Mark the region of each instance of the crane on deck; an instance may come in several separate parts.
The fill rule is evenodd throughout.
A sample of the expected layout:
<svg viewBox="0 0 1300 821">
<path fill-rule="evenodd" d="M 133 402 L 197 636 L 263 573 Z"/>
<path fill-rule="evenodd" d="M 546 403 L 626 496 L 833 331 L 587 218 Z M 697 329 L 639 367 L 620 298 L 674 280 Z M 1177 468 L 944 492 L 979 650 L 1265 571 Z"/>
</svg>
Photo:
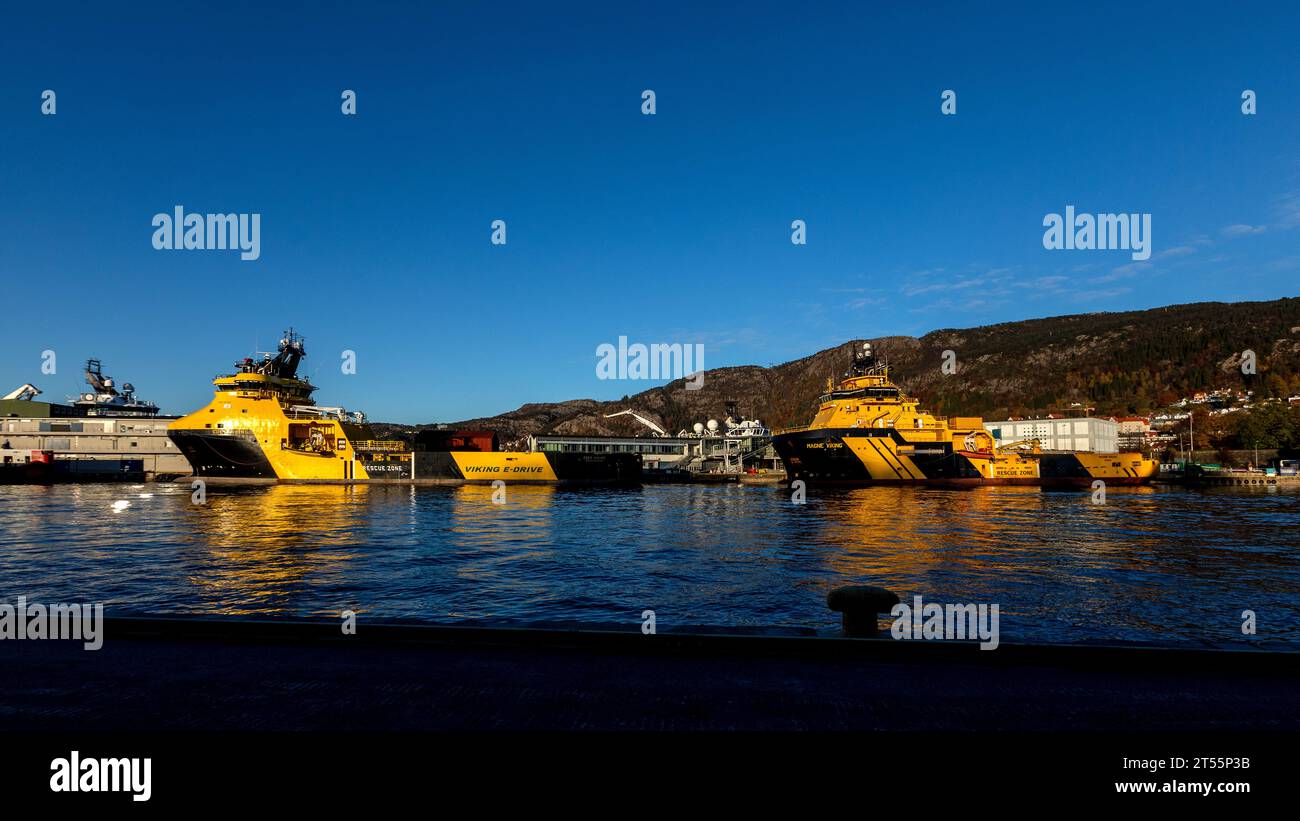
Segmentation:
<svg viewBox="0 0 1300 821">
<path fill-rule="evenodd" d="M 1002 444 L 995 449 L 999 453 L 1015 452 L 1036 454 L 1041 453 L 1042 447 L 1041 439 L 1033 438 Z"/>
</svg>

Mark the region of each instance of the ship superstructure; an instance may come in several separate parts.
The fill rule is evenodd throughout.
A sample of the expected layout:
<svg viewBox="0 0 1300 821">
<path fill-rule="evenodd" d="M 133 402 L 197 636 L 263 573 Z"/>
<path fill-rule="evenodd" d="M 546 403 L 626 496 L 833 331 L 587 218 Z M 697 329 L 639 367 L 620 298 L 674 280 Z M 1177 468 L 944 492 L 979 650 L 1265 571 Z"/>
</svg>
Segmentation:
<svg viewBox="0 0 1300 821">
<path fill-rule="evenodd" d="M 943 417 L 925 411 L 890 380 L 888 365 L 876 356 L 869 342 L 865 344 L 838 385 L 828 382 L 826 393 L 819 400 L 816 414 L 808 426 L 780 431 L 772 440 L 792 478 L 815 483 L 871 484 L 892 483 L 960 486 L 989 484 L 1062 485 L 1087 484 L 1099 479 L 1109 484 L 1136 484 L 1148 481 L 1158 471 L 1158 463 L 1137 453 L 1048 452 L 1033 440 L 1000 444 L 977 417 Z"/>
<path fill-rule="evenodd" d="M 156 416 L 159 411 L 158 405 L 136 398 L 134 386 L 130 383 L 124 383 L 119 391 L 113 378 L 102 373 L 101 362 L 95 358 L 86 361 L 85 372 L 86 383 L 93 389 L 79 396 L 71 402 L 81 416 Z"/>
</svg>

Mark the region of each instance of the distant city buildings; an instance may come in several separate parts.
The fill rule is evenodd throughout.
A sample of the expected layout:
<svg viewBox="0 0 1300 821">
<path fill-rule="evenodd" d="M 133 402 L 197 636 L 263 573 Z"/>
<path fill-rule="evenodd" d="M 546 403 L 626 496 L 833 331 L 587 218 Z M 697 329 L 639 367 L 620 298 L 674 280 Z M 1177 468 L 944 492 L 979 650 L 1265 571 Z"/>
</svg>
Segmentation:
<svg viewBox="0 0 1300 821">
<path fill-rule="evenodd" d="M 1118 427 L 1119 450 L 1139 452 L 1148 449 L 1155 445 L 1159 437 L 1158 433 L 1153 429 L 1152 418 L 1139 416 L 1128 416 L 1124 417 L 1113 417 Z"/>
<path fill-rule="evenodd" d="M 1130 416 L 1090 417 L 1093 407 L 1077 402 L 1068 404 L 1067 412 L 1071 414 L 1049 413 L 1042 417 L 1013 417 L 997 422 L 986 422 L 985 426 L 1001 444 L 1037 438 L 1046 450 L 1090 450 L 1100 452 L 1154 452 L 1176 447 L 1187 439 L 1187 424 L 1194 411 L 1214 417 L 1246 413 L 1263 404 L 1282 403 L 1291 406 L 1300 405 L 1300 394 L 1282 398 L 1256 398 L 1254 391 L 1231 388 L 1196 391 L 1190 396 L 1180 398 L 1148 416 Z"/>
<path fill-rule="evenodd" d="M 1129 416 L 1131 417 L 1119 417 L 1114 419 L 1118 425 L 1118 431 L 1120 435 L 1145 434 L 1151 430 L 1151 419 L 1147 417 Z"/>
<path fill-rule="evenodd" d="M 1180 398 L 1173 406 L 1183 408 L 1193 405 L 1202 404 L 1209 404 L 1217 408 L 1227 407 L 1235 402 L 1242 403 L 1248 408 L 1253 395 L 1254 391 L 1243 391 L 1239 389 L 1226 388 L 1207 391 L 1195 392 L 1191 397 Z"/>
</svg>

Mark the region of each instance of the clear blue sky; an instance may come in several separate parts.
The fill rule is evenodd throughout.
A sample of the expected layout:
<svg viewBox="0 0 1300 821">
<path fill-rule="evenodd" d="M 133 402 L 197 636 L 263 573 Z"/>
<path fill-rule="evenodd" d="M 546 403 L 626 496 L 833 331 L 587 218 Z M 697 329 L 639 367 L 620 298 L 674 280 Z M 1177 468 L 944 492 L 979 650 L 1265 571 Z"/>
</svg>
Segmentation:
<svg viewBox="0 0 1300 821">
<path fill-rule="evenodd" d="M 909 334 L 1040 316 L 1212 300 L 1270 299 L 1300 293 L 1300 12 L 1293 3 L 1174 4 L 1038 4 L 368 3 L 254 4 L 226 3 L 26 4 L 6 10 L 0 29 L 0 393 L 31 380 L 57 401 L 80 389 L 79 361 L 93 355 L 168 411 L 187 412 L 208 400 L 211 376 L 273 341 L 290 323 L 306 335 L 317 399 L 397 422 L 448 421 L 509 410 L 526 401 L 622 397 L 649 385 L 595 380 L 595 347 L 625 334 L 633 341 L 704 343 L 707 366 L 779 363 L 858 336 Z M 235 253 L 153 250 L 151 218 L 180 204 L 193 211 L 261 213 L 261 259 L 245 263 Z M 1085 212 L 1151 212 L 1154 254 L 1139 266 L 1123 251 L 1045 251 L 1042 218 L 1069 204 Z M 358 91 L 358 116 L 340 114 L 341 90 Z M 491 220 L 507 220 L 508 245 L 489 244 Z M 957 116 L 939 114 L 941 90 L 957 90 Z M 43 349 L 59 353 L 59 374 L 38 373 Z M 790 244 L 790 221 L 807 220 L 808 245 Z M 41 90 L 57 91 L 57 115 L 40 115 Z M 357 375 L 339 373 L 341 350 L 357 351 Z M 1259 114 L 1241 115 L 1240 93 L 1256 90 Z M 657 92 L 657 115 L 641 115 L 641 90 Z"/>
</svg>

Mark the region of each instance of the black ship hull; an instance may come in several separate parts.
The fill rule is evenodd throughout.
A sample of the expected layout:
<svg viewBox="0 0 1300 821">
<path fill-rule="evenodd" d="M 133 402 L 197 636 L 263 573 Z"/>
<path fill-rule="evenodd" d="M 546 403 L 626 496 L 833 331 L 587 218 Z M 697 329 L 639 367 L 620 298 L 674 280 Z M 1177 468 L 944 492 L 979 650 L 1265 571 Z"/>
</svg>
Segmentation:
<svg viewBox="0 0 1300 821">
<path fill-rule="evenodd" d="M 221 478 L 276 479 L 276 473 L 254 436 L 248 431 L 235 430 L 215 432 L 207 430 L 177 429 L 168 430 L 168 435 L 190 463 L 194 476 Z"/>
</svg>

